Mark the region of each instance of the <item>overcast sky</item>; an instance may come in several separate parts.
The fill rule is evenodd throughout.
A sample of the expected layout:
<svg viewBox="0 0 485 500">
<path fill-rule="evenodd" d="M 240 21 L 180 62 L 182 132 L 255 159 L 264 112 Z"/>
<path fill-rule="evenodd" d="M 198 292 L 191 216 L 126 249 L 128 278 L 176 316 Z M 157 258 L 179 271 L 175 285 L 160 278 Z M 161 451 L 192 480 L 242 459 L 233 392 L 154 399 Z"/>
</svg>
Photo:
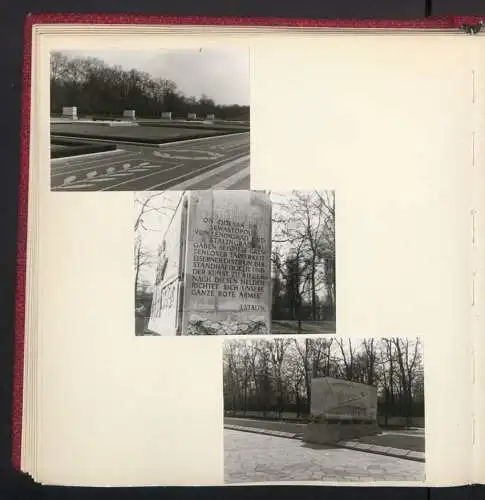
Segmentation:
<svg viewBox="0 0 485 500">
<path fill-rule="evenodd" d="M 210 97 L 218 104 L 230 104 L 249 105 L 249 51 L 248 47 L 230 46 L 192 49 L 140 50 L 127 51 L 123 50 L 77 51 L 63 51 L 67 56 L 82 57 L 94 57 L 102 60 L 109 65 L 118 65 L 128 70 L 135 69 L 148 73 L 155 78 L 161 77 L 175 82 L 179 90 L 188 96 L 200 97 L 203 93 Z"/>
</svg>

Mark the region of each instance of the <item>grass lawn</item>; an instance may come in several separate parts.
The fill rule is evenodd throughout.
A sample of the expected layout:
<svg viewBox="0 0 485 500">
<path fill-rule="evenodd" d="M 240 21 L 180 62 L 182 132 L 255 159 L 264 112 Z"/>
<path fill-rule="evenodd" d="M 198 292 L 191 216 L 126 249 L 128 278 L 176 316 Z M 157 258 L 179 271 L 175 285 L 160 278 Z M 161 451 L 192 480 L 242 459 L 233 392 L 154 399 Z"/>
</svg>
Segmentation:
<svg viewBox="0 0 485 500">
<path fill-rule="evenodd" d="M 161 127 L 186 128 L 197 129 L 206 129 L 222 131 L 238 131 L 240 132 L 249 131 L 249 123 L 247 124 L 224 122 L 194 122 L 179 120 L 166 121 L 145 119 L 138 119 L 137 121 L 142 125 Z"/>
<path fill-rule="evenodd" d="M 425 452 L 425 438 L 424 433 L 419 435 L 402 431 L 397 432 L 387 431 L 379 435 L 362 437 L 357 439 L 352 439 L 354 441 L 386 447 L 409 450 L 420 452 Z"/>
<path fill-rule="evenodd" d="M 116 144 L 102 143 L 95 143 L 84 140 L 68 140 L 58 139 L 60 140 L 52 139 L 50 153 L 52 159 L 57 158 L 63 158 L 73 156 L 106 151 L 111 151 L 116 149 Z"/>
<path fill-rule="evenodd" d="M 143 125 L 137 126 L 115 127 L 86 123 L 53 123 L 51 126 L 51 134 L 57 136 L 67 136 L 89 138 L 98 138 L 111 140 L 130 141 L 136 141 L 156 144 L 167 142 L 173 142 L 179 140 L 209 137 L 224 135 L 235 132 L 231 129 L 223 130 L 216 130 L 212 129 L 160 126 L 147 126 Z"/>
</svg>

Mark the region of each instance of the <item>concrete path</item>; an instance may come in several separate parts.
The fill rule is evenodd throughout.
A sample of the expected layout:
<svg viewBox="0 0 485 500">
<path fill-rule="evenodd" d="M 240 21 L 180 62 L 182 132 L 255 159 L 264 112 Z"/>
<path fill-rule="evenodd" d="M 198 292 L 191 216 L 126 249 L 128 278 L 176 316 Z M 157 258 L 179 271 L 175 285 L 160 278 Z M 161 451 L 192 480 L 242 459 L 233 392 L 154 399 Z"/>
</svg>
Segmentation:
<svg viewBox="0 0 485 500">
<path fill-rule="evenodd" d="M 278 481 L 343 481 L 347 482 L 382 481 L 424 481 L 424 464 L 422 463 L 342 448 L 328 448 L 323 446 L 306 444 L 297 439 L 290 439 L 263 434 L 224 429 L 225 483 L 271 482 Z"/>
<path fill-rule="evenodd" d="M 337 442 L 335 446 L 352 449 L 356 451 L 360 451 L 404 459 L 425 462 L 425 439 L 424 432 L 416 433 L 416 431 L 393 431 L 383 430 L 381 434 Z M 306 424 L 281 421 L 261 420 L 245 418 L 224 417 L 224 428 L 229 429 L 295 439 L 301 439 L 306 429 Z"/>
</svg>

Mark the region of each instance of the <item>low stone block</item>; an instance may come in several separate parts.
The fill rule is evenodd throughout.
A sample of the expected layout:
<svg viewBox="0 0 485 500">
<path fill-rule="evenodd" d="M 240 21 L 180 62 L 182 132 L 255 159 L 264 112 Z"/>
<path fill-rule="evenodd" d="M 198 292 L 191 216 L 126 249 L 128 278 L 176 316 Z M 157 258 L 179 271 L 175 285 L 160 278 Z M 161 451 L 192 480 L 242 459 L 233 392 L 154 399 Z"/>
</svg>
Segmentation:
<svg viewBox="0 0 485 500">
<path fill-rule="evenodd" d="M 123 116 L 125 119 L 129 119 L 134 120 L 136 119 L 136 111 L 134 110 L 124 110 L 123 112 Z"/>
<path fill-rule="evenodd" d="M 62 114 L 63 118 L 77 119 L 77 107 L 75 106 L 70 107 L 66 106 L 62 108 Z"/>
<path fill-rule="evenodd" d="M 339 423 L 315 422 L 317 423 L 309 423 L 303 437 L 303 441 L 319 444 L 335 444 L 339 442 L 366 436 L 378 434 L 380 431 L 377 424 L 364 424 L 352 423 L 343 425 Z"/>
</svg>

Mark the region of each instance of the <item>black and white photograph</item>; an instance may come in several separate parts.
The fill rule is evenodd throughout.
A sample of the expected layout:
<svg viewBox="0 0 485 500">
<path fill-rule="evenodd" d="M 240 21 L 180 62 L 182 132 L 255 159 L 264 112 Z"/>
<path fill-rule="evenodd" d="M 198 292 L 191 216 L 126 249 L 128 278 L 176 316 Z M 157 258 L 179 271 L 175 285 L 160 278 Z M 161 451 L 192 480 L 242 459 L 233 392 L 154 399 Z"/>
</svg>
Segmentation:
<svg viewBox="0 0 485 500">
<path fill-rule="evenodd" d="M 336 332 L 335 213 L 335 192 L 327 190 L 281 192 L 246 190 L 135 192 L 134 211 L 134 262 L 135 332 L 137 336 L 152 335 L 254 335 L 277 334 L 323 334 Z"/>
<path fill-rule="evenodd" d="M 51 190 L 56 191 L 140 191 L 198 189 L 250 189 L 250 161 L 249 48 L 239 46 L 211 46 L 189 49 L 118 50 L 75 50 L 50 52 L 50 114 Z"/>
<path fill-rule="evenodd" d="M 419 338 L 325 338 L 223 339 L 224 457 L 225 483 L 245 483 L 291 481 L 363 482 L 368 481 L 425 481 L 425 467 L 424 377 L 422 343 Z"/>
</svg>

